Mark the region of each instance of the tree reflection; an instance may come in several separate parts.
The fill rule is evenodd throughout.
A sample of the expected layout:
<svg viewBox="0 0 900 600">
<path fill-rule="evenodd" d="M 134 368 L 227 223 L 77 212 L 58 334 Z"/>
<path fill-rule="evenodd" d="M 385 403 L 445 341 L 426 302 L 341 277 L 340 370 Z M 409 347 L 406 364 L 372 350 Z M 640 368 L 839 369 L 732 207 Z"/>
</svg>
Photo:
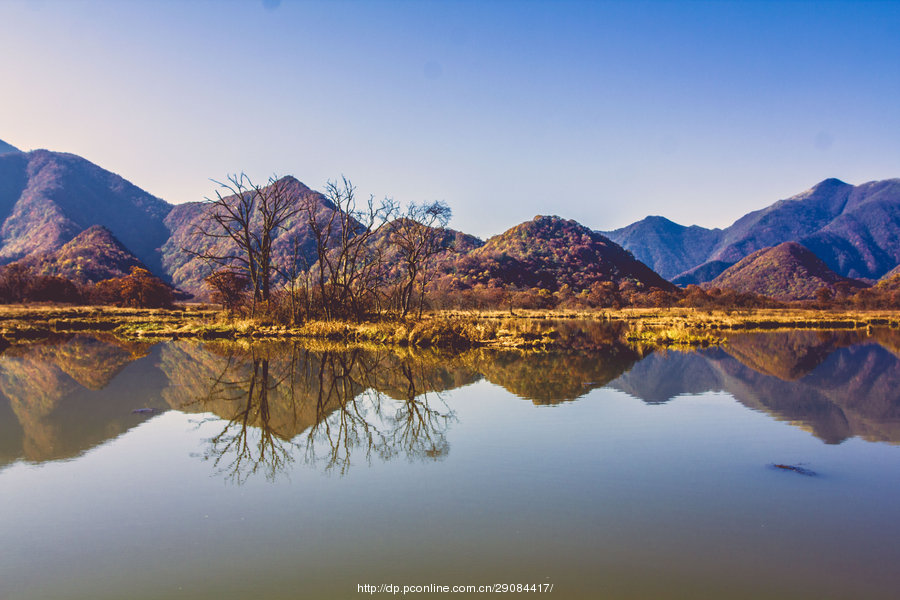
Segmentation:
<svg viewBox="0 0 900 600">
<path fill-rule="evenodd" d="M 455 415 L 449 409 L 440 394 L 434 394 L 434 404 L 427 393 L 419 394 L 411 364 L 403 363 L 402 372 L 408 383 L 405 400 L 397 408 L 392 420 L 394 424 L 392 439 L 395 447 L 401 447 L 409 457 L 426 457 L 432 459 L 441 459 L 449 453 L 449 444 L 445 435 L 449 424 Z"/>
<path fill-rule="evenodd" d="M 363 450 L 366 460 L 371 460 L 373 453 L 389 459 L 385 435 L 376 425 L 382 414 L 382 395 L 368 387 L 359 377 L 368 375 L 368 366 L 360 359 L 361 351 L 355 350 L 346 353 L 324 352 L 319 361 L 317 370 L 314 374 L 317 379 L 316 418 L 315 424 L 307 430 L 305 437 L 305 458 L 308 464 L 323 464 L 327 470 L 336 469 L 343 474 L 350 467 L 352 452 Z M 377 365 L 377 361 L 373 361 L 373 368 Z"/>
<path fill-rule="evenodd" d="M 243 371 L 239 364 L 234 357 L 230 357 L 228 366 L 214 383 L 205 401 L 211 403 L 224 402 L 234 406 L 233 414 L 220 433 L 210 438 L 205 458 L 212 461 L 219 472 L 226 474 L 237 482 L 242 482 L 248 477 L 262 470 L 268 479 L 272 479 L 293 461 L 293 443 L 271 423 L 270 416 L 269 393 L 277 389 L 279 382 L 270 380 L 270 359 L 251 356 L 249 376 L 235 379 L 228 378 Z"/>
<path fill-rule="evenodd" d="M 240 484 L 259 472 L 272 480 L 300 457 L 304 463 L 343 474 L 357 461 L 389 460 L 401 455 L 411 459 L 440 459 L 450 450 L 445 433 L 455 417 L 438 392 L 430 388 L 428 375 L 411 362 L 387 353 L 373 353 L 359 349 L 343 351 L 320 351 L 300 350 L 296 346 L 268 348 L 261 346 L 245 351 L 238 349 L 228 352 L 205 394 L 181 403 L 180 409 L 209 411 L 216 415 L 202 423 L 225 421 L 222 430 L 209 439 L 203 458 L 212 461 L 218 472 Z M 386 370 L 391 370 L 388 379 L 403 379 L 403 395 L 397 398 L 395 381 L 382 392 Z"/>
<path fill-rule="evenodd" d="M 446 435 L 447 427 L 456 418 L 437 391 L 428 392 L 428 377 L 408 361 L 397 362 L 387 353 L 366 353 L 357 350 L 340 353 L 325 352 L 319 365 L 317 409 L 319 417 L 305 435 L 306 462 L 323 465 L 325 469 L 345 473 L 352 464 L 351 457 L 355 453 L 370 462 L 374 456 L 387 461 L 401 454 L 410 459 L 441 458 L 449 451 Z M 402 398 L 391 398 L 382 389 L 385 373 L 400 373 L 406 384 Z"/>
</svg>

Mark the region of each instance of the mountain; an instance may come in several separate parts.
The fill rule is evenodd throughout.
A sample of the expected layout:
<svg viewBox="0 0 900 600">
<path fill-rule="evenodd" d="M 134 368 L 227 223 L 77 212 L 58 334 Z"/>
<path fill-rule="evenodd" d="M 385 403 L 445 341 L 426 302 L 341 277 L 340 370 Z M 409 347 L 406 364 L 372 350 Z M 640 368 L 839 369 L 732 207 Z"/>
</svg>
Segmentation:
<svg viewBox="0 0 900 600">
<path fill-rule="evenodd" d="M 33 254 L 18 262 L 31 267 L 35 273 L 43 275 L 56 275 L 80 283 L 93 283 L 106 279 L 124 276 L 130 273 L 132 267 L 148 268 L 136 257 L 107 229 L 100 225 L 95 225 L 83 231 L 57 251 Z"/>
<path fill-rule="evenodd" d="M 500 287 L 509 285 L 555 291 L 566 285 L 576 293 L 598 282 L 631 283 L 638 287 L 672 289 L 657 272 L 681 285 L 709 282 L 750 254 L 789 241 L 804 245 L 840 276 L 876 280 L 900 264 L 900 178 L 855 186 L 829 178 L 805 192 L 744 216 L 725 229 L 688 228 L 657 215 L 604 235 L 558 217 L 536 217 L 484 242 L 452 229 L 441 237 L 445 251 L 437 257 L 442 273 L 464 289 L 477 285 Z M 164 279 L 187 291 L 204 292 L 203 278 L 211 272 L 214 266 L 192 254 L 210 250 L 224 253 L 231 242 L 197 235 L 212 211 L 210 203 L 196 202 L 173 206 L 79 156 L 45 150 L 22 152 L 0 141 L 0 265 L 25 258 L 49 273 L 74 273 L 67 259 L 85 270 L 88 261 L 98 262 L 99 271 L 78 277 L 86 281 L 140 262 Z M 304 215 L 296 215 L 276 235 L 273 251 L 276 262 L 296 253 L 307 263 L 314 260 L 314 242 Z M 325 197 L 290 176 L 275 183 L 286 187 L 292 199 L 314 201 L 319 219 L 327 219 L 336 208 Z M 94 225 L 103 226 L 109 235 L 93 232 L 59 255 L 55 254 Z M 94 251 L 86 247 L 93 243 L 102 246 Z"/>
<path fill-rule="evenodd" d="M 882 290 L 900 291 L 900 265 L 899 265 L 887 273 L 878 281 L 875 287 Z"/>
<path fill-rule="evenodd" d="M 0 154 L 0 263 L 11 262 L 33 254 L 58 250 L 84 230 L 94 225 L 103 225 L 144 263 L 157 273 L 162 273 L 159 249 L 170 235 L 163 221 L 173 207 L 162 200 L 145 192 L 122 178 L 78 156 L 44 150 L 38 150 L 26 153 Z"/>
<path fill-rule="evenodd" d="M 705 261 L 722 238 L 723 232 L 719 229 L 706 229 L 695 225 L 688 227 L 680 225 L 660 216 L 649 216 L 644 219 L 623 228 L 606 234 L 615 242 L 631 251 L 638 260 L 650 266 L 663 277 L 669 279 Z"/>
<path fill-rule="evenodd" d="M 723 230 L 681 226 L 671 222 L 660 223 L 658 218 L 652 217 L 606 234 L 614 241 L 620 243 L 653 268 L 682 284 L 710 281 L 731 265 L 755 251 L 790 241 L 799 242 L 819 256 L 832 270 L 845 277 L 877 279 L 900 263 L 900 179 L 877 181 L 854 186 L 836 179 L 826 179 L 803 193 L 777 202 L 766 208 L 748 213 Z M 685 267 L 678 275 L 673 270 Z"/>
<path fill-rule="evenodd" d="M 774 247 L 762 249 L 742 259 L 710 282 L 709 286 L 732 289 L 741 292 L 760 294 L 780 300 L 795 300 L 814 299 L 818 290 L 825 287 L 834 290 L 839 283 L 851 288 L 863 288 L 867 286 L 861 282 L 842 277 L 834 272 L 810 250 L 795 242 L 786 242 Z"/>
<path fill-rule="evenodd" d="M 168 236 L 161 248 L 162 267 L 176 287 L 195 293 L 202 293 L 206 290 L 202 280 L 219 266 L 197 256 L 196 253 L 205 252 L 221 256 L 234 252 L 236 245 L 229 239 L 221 238 L 215 239 L 198 233 L 203 230 L 217 231 L 215 226 L 209 222 L 215 208 L 212 204 L 205 202 L 191 202 L 172 207 L 164 221 Z M 282 228 L 275 232 L 272 250 L 274 261 L 279 264 L 288 264 L 288 259 L 296 251 L 301 258 L 301 263 L 313 264 L 315 260 L 315 242 L 304 211 L 284 221 Z M 297 206 L 310 201 L 316 208 L 317 219 L 321 222 L 327 220 L 335 209 L 335 205 L 319 192 L 314 191 L 293 177 L 286 176 L 265 187 L 278 186 Z M 223 199 L 231 206 L 235 206 L 240 196 L 232 195 Z M 351 219 L 351 225 L 355 228 L 359 224 Z"/>
<path fill-rule="evenodd" d="M 708 261 L 680 274 L 672 279 L 673 284 L 680 286 L 685 286 L 693 284 L 698 285 L 712 280 L 734 264 L 734 262 L 724 261 Z"/>
<path fill-rule="evenodd" d="M 12 153 L 17 153 L 21 152 L 20 150 L 0 139 L 0 155 Z"/>
<path fill-rule="evenodd" d="M 575 292 L 590 288 L 593 283 L 610 281 L 619 284 L 629 281 L 646 288 L 655 287 L 668 290 L 674 287 L 610 239 L 572 220 L 566 220 L 556 216 L 536 216 L 533 220 L 525 222 L 487 240 L 484 245 L 471 251 L 444 267 L 453 271 L 457 279 L 467 285 L 481 284 L 495 286 L 513 285 L 528 288 L 540 288 L 554 291 L 567 284 Z"/>
</svg>

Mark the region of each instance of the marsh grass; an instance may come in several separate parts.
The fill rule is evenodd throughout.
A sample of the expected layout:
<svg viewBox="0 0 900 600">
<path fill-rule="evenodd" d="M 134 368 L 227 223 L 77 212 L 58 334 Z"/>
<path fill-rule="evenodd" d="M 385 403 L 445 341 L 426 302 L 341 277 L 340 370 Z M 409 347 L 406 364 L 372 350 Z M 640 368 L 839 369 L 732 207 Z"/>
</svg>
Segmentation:
<svg viewBox="0 0 900 600">
<path fill-rule="evenodd" d="M 0 307 L 0 337 L 11 339 L 37 339 L 60 333 L 109 332 L 126 339 L 269 339 L 298 338 L 353 344 L 368 344 L 410 347 L 459 349 L 477 346 L 528 349 L 566 348 L 572 336 L 559 334 L 561 330 L 601 327 L 610 327 L 631 343 L 659 347 L 723 345 L 731 333 L 795 329 L 895 330 L 900 328 L 900 311 L 824 311 L 795 309 L 703 310 L 689 308 L 597 310 L 517 310 L 512 315 L 507 311 L 443 311 L 426 314 L 421 320 L 331 321 L 311 321 L 293 327 L 262 319 L 235 318 L 204 305 L 194 305 L 171 310 L 100 307 L 10 306 Z"/>
<path fill-rule="evenodd" d="M 645 345 L 661 346 L 665 347 L 674 346 L 696 346 L 707 347 L 713 345 L 721 345 L 728 341 L 726 337 L 716 330 L 707 330 L 694 328 L 682 323 L 678 323 L 673 326 L 663 327 L 655 326 L 646 326 L 644 322 L 639 321 L 626 333 L 626 339 L 630 342 L 635 342 Z"/>
</svg>

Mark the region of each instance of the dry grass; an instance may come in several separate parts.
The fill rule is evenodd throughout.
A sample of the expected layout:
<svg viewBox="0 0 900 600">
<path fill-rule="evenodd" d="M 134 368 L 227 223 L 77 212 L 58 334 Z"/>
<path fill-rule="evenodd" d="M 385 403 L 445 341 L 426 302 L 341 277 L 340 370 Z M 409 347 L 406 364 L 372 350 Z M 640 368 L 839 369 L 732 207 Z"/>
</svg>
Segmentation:
<svg viewBox="0 0 900 600">
<path fill-rule="evenodd" d="M 185 338 L 214 339 L 269 339 L 300 338 L 346 343 L 417 347 L 460 348 L 478 346 L 548 349 L 565 345 L 551 321 L 580 320 L 615 323 L 626 330 L 625 338 L 635 343 L 665 346 L 722 344 L 730 332 L 787 329 L 861 329 L 900 327 L 900 311 L 824 311 L 789 309 L 713 311 L 683 308 L 663 309 L 579 310 L 518 310 L 512 315 L 507 311 L 445 311 L 428 314 L 420 321 L 386 320 L 360 323 L 336 321 L 314 321 L 291 327 L 256 319 L 236 319 L 202 304 L 173 310 L 105 307 L 0 306 L 0 336 L 11 339 L 41 338 L 57 333 L 90 332 L 111 332 L 123 338 L 156 339 Z"/>
<path fill-rule="evenodd" d="M 44 305 L 0 305 L 0 336 L 14 339 L 44 337 L 57 333 L 92 332 L 116 331 L 120 328 L 136 331 L 143 329 L 164 330 L 183 328 L 190 323 L 205 322 L 215 318 L 216 312 L 202 306 L 191 306 L 172 310 L 162 309 L 136 309 L 101 306 L 87 306 L 79 307 Z"/>
<path fill-rule="evenodd" d="M 721 331 L 695 328 L 683 323 L 677 323 L 672 326 L 646 326 L 643 321 L 639 321 L 627 331 L 626 337 L 627 341 L 658 346 L 700 346 L 704 347 L 724 344 L 727 340 Z"/>
<path fill-rule="evenodd" d="M 862 327 L 869 325 L 900 327 L 900 310 L 843 310 L 775 309 L 708 310 L 688 308 L 627 308 L 621 309 L 569 310 L 556 309 L 540 310 L 515 310 L 513 314 L 504 310 L 481 311 L 442 311 L 434 314 L 447 318 L 499 319 L 551 319 L 558 320 L 569 319 L 623 321 L 639 321 L 652 326 L 672 326 L 683 323 L 687 326 L 699 328 L 722 329 L 823 328 Z"/>
</svg>

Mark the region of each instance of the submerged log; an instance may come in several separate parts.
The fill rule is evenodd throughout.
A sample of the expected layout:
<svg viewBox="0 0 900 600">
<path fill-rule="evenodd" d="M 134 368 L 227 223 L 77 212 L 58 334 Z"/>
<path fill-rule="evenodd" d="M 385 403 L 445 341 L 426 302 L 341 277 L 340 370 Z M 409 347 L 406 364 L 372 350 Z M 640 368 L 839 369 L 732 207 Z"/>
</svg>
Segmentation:
<svg viewBox="0 0 900 600">
<path fill-rule="evenodd" d="M 800 466 L 795 465 L 781 464 L 774 464 L 773 467 L 779 469 L 791 471 L 807 476 L 815 476 L 818 474 L 813 471 Z"/>
</svg>

